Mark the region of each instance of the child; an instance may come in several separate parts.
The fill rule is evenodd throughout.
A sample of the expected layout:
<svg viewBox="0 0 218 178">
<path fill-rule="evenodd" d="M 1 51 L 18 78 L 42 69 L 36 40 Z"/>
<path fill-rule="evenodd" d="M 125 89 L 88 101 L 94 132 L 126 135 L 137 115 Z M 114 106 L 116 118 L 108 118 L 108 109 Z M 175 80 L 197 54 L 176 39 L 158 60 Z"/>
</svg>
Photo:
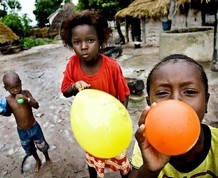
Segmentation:
<svg viewBox="0 0 218 178">
<path fill-rule="evenodd" d="M 107 21 L 95 12 L 87 10 L 84 11 L 73 14 L 63 21 L 61 28 L 61 35 L 64 45 L 74 50 L 75 54 L 70 58 L 65 70 L 61 88 L 62 93 L 66 97 L 70 97 L 77 94 L 82 89 L 91 88 L 101 90 L 114 96 L 122 102 L 127 108 L 128 98 L 130 92 L 119 65 L 115 60 L 104 55 L 100 54 L 99 50 L 108 39 L 112 30 L 108 26 Z M 130 166 L 125 152 L 116 157 L 109 159 L 103 159 L 97 158 L 86 152 L 86 158 L 88 166 L 89 172 L 91 178 L 96 178 L 98 173 L 98 177 L 104 177 L 104 169 L 107 168 L 113 171 L 120 171 L 122 178 L 128 177 L 130 170 Z"/>
<path fill-rule="evenodd" d="M 162 154 L 152 147 L 146 137 L 144 130 L 146 129 L 144 124 L 146 116 L 152 106 L 151 104 L 155 102 L 157 103 L 164 100 L 171 99 L 180 100 L 185 102 L 191 106 L 196 112 L 201 122 L 207 112 L 207 107 L 210 94 L 208 92 L 208 81 L 202 66 L 192 59 L 184 55 L 175 54 L 167 57 L 153 68 L 148 77 L 147 82 L 147 102 L 150 107 L 146 107 L 139 121 L 139 127 L 135 134 L 138 144 L 136 144 L 133 153 L 131 163 L 134 167 L 129 178 L 140 178 L 163 177 L 218 177 L 218 151 L 217 147 L 218 143 L 218 129 L 202 124 L 201 125 L 201 132 L 197 142 L 187 153 L 176 156 L 170 156 Z M 139 144 L 140 150 L 138 147 Z"/>
<path fill-rule="evenodd" d="M 36 161 L 36 168 L 37 172 L 40 169 L 41 165 L 41 161 L 37 153 L 35 145 L 36 145 L 39 150 L 44 154 L 46 161 L 46 163 L 50 165 L 51 162 L 48 153 L 49 146 L 45 139 L 42 131 L 40 126 L 35 119 L 33 115 L 32 108 L 38 109 L 39 105 L 37 101 L 32 97 L 31 93 L 27 90 L 22 90 L 22 86 L 21 81 L 17 73 L 11 72 L 7 72 L 3 77 L 3 81 L 4 87 L 10 94 L 10 95 L 6 97 L 6 101 L 12 112 L 15 118 L 17 125 L 17 131 L 23 148 L 28 156 L 33 155 Z M 18 99 L 20 99 L 22 103 L 18 103 Z M 23 159 L 26 159 L 27 155 L 26 157 Z M 21 171 L 23 171 L 22 168 Z M 23 162 L 22 165 L 23 167 Z"/>
</svg>

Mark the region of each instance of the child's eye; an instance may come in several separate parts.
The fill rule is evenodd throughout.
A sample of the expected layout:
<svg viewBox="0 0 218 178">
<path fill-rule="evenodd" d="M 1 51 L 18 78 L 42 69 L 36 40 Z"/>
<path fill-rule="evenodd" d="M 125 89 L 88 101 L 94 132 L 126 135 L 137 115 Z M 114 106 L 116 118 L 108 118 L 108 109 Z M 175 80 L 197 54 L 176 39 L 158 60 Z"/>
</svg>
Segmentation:
<svg viewBox="0 0 218 178">
<path fill-rule="evenodd" d="M 198 93 L 197 90 L 193 89 L 188 89 L 183 92 L 187 95 L 193 95 Z"/>
<path fill-rule="evenodd" d="M 90 39 L 89 38 L 88 43 L 93 43 L 94 41 L 94 39 Z"/>
<path fill-rule="evenodd" d="M 166 96 L 170 93 L 169 92 L 165 91 L 158 91 L 156 94 L 157 96 L 162 97 Z"/>
<path fill-rule="evenodd" d="M 79 41 L 73 41 L 73 45 L 78 45 L 79 43 Z"/>
</svg>

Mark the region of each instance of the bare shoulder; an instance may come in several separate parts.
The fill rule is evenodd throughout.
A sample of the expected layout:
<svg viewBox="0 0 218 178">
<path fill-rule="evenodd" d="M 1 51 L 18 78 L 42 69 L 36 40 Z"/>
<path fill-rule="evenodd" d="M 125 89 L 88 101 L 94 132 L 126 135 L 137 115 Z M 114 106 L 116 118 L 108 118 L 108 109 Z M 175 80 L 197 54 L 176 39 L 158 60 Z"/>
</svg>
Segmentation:
<svg viewBox="0 0 218 178">
<path fill-rule="evenodd" d="M 9 108 L 13 108 L 15 103 L 17 103 L 16 99 L 14 99 L 16 98 L 10 95 L 6 97 L 7 104 L 11 107 Z"/>
<path fill-rule="evenodd" d="M 14 100 L 16 99 L 11 95 L 8 95 L 6 98 L 7 102 L 11 102 L 9 101 Z"/>
<path fill-rule="evenodd" d="M 32 96 L 32 95 L 29 90 L 22 90 L 22 94 L 28 97 L 28 96 Z"/>
<path fill-rule="evenodd" d="M 28 93 L 30 93 L 30 91 L 25 89 L 26 90 L 22 90 L 22 92 L 23 94 Z"/>
</svg>

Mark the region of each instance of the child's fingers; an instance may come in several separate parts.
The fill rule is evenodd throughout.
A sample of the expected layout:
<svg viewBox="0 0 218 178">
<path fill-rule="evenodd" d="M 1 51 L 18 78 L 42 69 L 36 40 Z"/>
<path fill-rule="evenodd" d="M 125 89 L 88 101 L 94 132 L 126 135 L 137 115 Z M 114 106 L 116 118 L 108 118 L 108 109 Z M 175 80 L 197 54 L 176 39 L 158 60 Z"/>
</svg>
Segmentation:
<svg viewBox="0 0 218 178">
<path fill-rule="evenodd" d="M 17 94 L 15 97 L 16 101 L 18 99 L 25 99 L 27 97 L 21 94 Z"/>
<path fill-rule="evenodd" d="M 92 87 L 90 86 L 92 85 L 85 83 L 87 82 L 81 81 L 79 81 L 75 83 L 75 88 L 79 91 L 83 90 L 84 89 Z"/>
<path fill-rule="evenodd" d="M 140 117 L 139 122 L 138 120 L 138 125 L 140 128 L 140 125 L 145 123 L 145 119 L 149 110 L 150 110 L 150 106 L 146 106 L 143 112 Z"/>
<path fill-rule="evenodd" d="M 156 105 L 158 103 L 154 102 L 153 102 L 151 106 L 146 106 L 145 109 L 140 117 L 139 121 L 138 122 L 138 126 L 140 126 L 140 125 L 145 123 L 146 117 L 150 109 Z"/>
<path fill-rule="evenodd" d="M 154 101 L 151 105 L 151 107 L 153 107 L 158 103 L 155 102 Z"/>
<path fill-rule="evenodd" d="M 90 85 L 86 86 L 84 86 L 79 88 L 78 91 L 84 90 L 85 89 L 90 88 Z"/>
<path fill-rule="evenodd" d="M 135 133 L 135 137 L 139 143 L 142 143 L 144 141 L 145 135 L 145 126 L 143 123 L 142 126 L 141 124 Z"/>
<path fill-rule="evenodd" d="M 150 145 L 150 144 L 147 139 L 146 136 L 145 129 L 146 129 L 144 124 L 142 124 L 135 133 L 135 137 L 138 143 L 141 150 L 146 150 Z"/>
<path fill-rule="evenodd" d="M 81 87 L 78 89 L 79 92 L 85 88 Z"/>
</svg>

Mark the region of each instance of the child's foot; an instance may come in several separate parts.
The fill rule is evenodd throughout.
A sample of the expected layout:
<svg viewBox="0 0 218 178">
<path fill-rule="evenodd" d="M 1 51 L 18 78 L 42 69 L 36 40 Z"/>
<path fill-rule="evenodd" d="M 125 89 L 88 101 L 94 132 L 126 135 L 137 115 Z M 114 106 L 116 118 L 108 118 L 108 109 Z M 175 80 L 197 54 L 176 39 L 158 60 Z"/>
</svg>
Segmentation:
<svg viewBox="0 0 218 178">
<path fill-rule="evenodd" d="M 46 170 L 51 170 L 52 166 L 52 161 L 51 160 L 47 160 L 45 164 L 46 168 Z"/>
<path fill-rule="evenodd" d="M 36 163 L 35 170 L 34 168 L 35 172 L 38 172 L 40 169 L 42 164 L 41 161 L 37 161 Z"/>
</svg>

